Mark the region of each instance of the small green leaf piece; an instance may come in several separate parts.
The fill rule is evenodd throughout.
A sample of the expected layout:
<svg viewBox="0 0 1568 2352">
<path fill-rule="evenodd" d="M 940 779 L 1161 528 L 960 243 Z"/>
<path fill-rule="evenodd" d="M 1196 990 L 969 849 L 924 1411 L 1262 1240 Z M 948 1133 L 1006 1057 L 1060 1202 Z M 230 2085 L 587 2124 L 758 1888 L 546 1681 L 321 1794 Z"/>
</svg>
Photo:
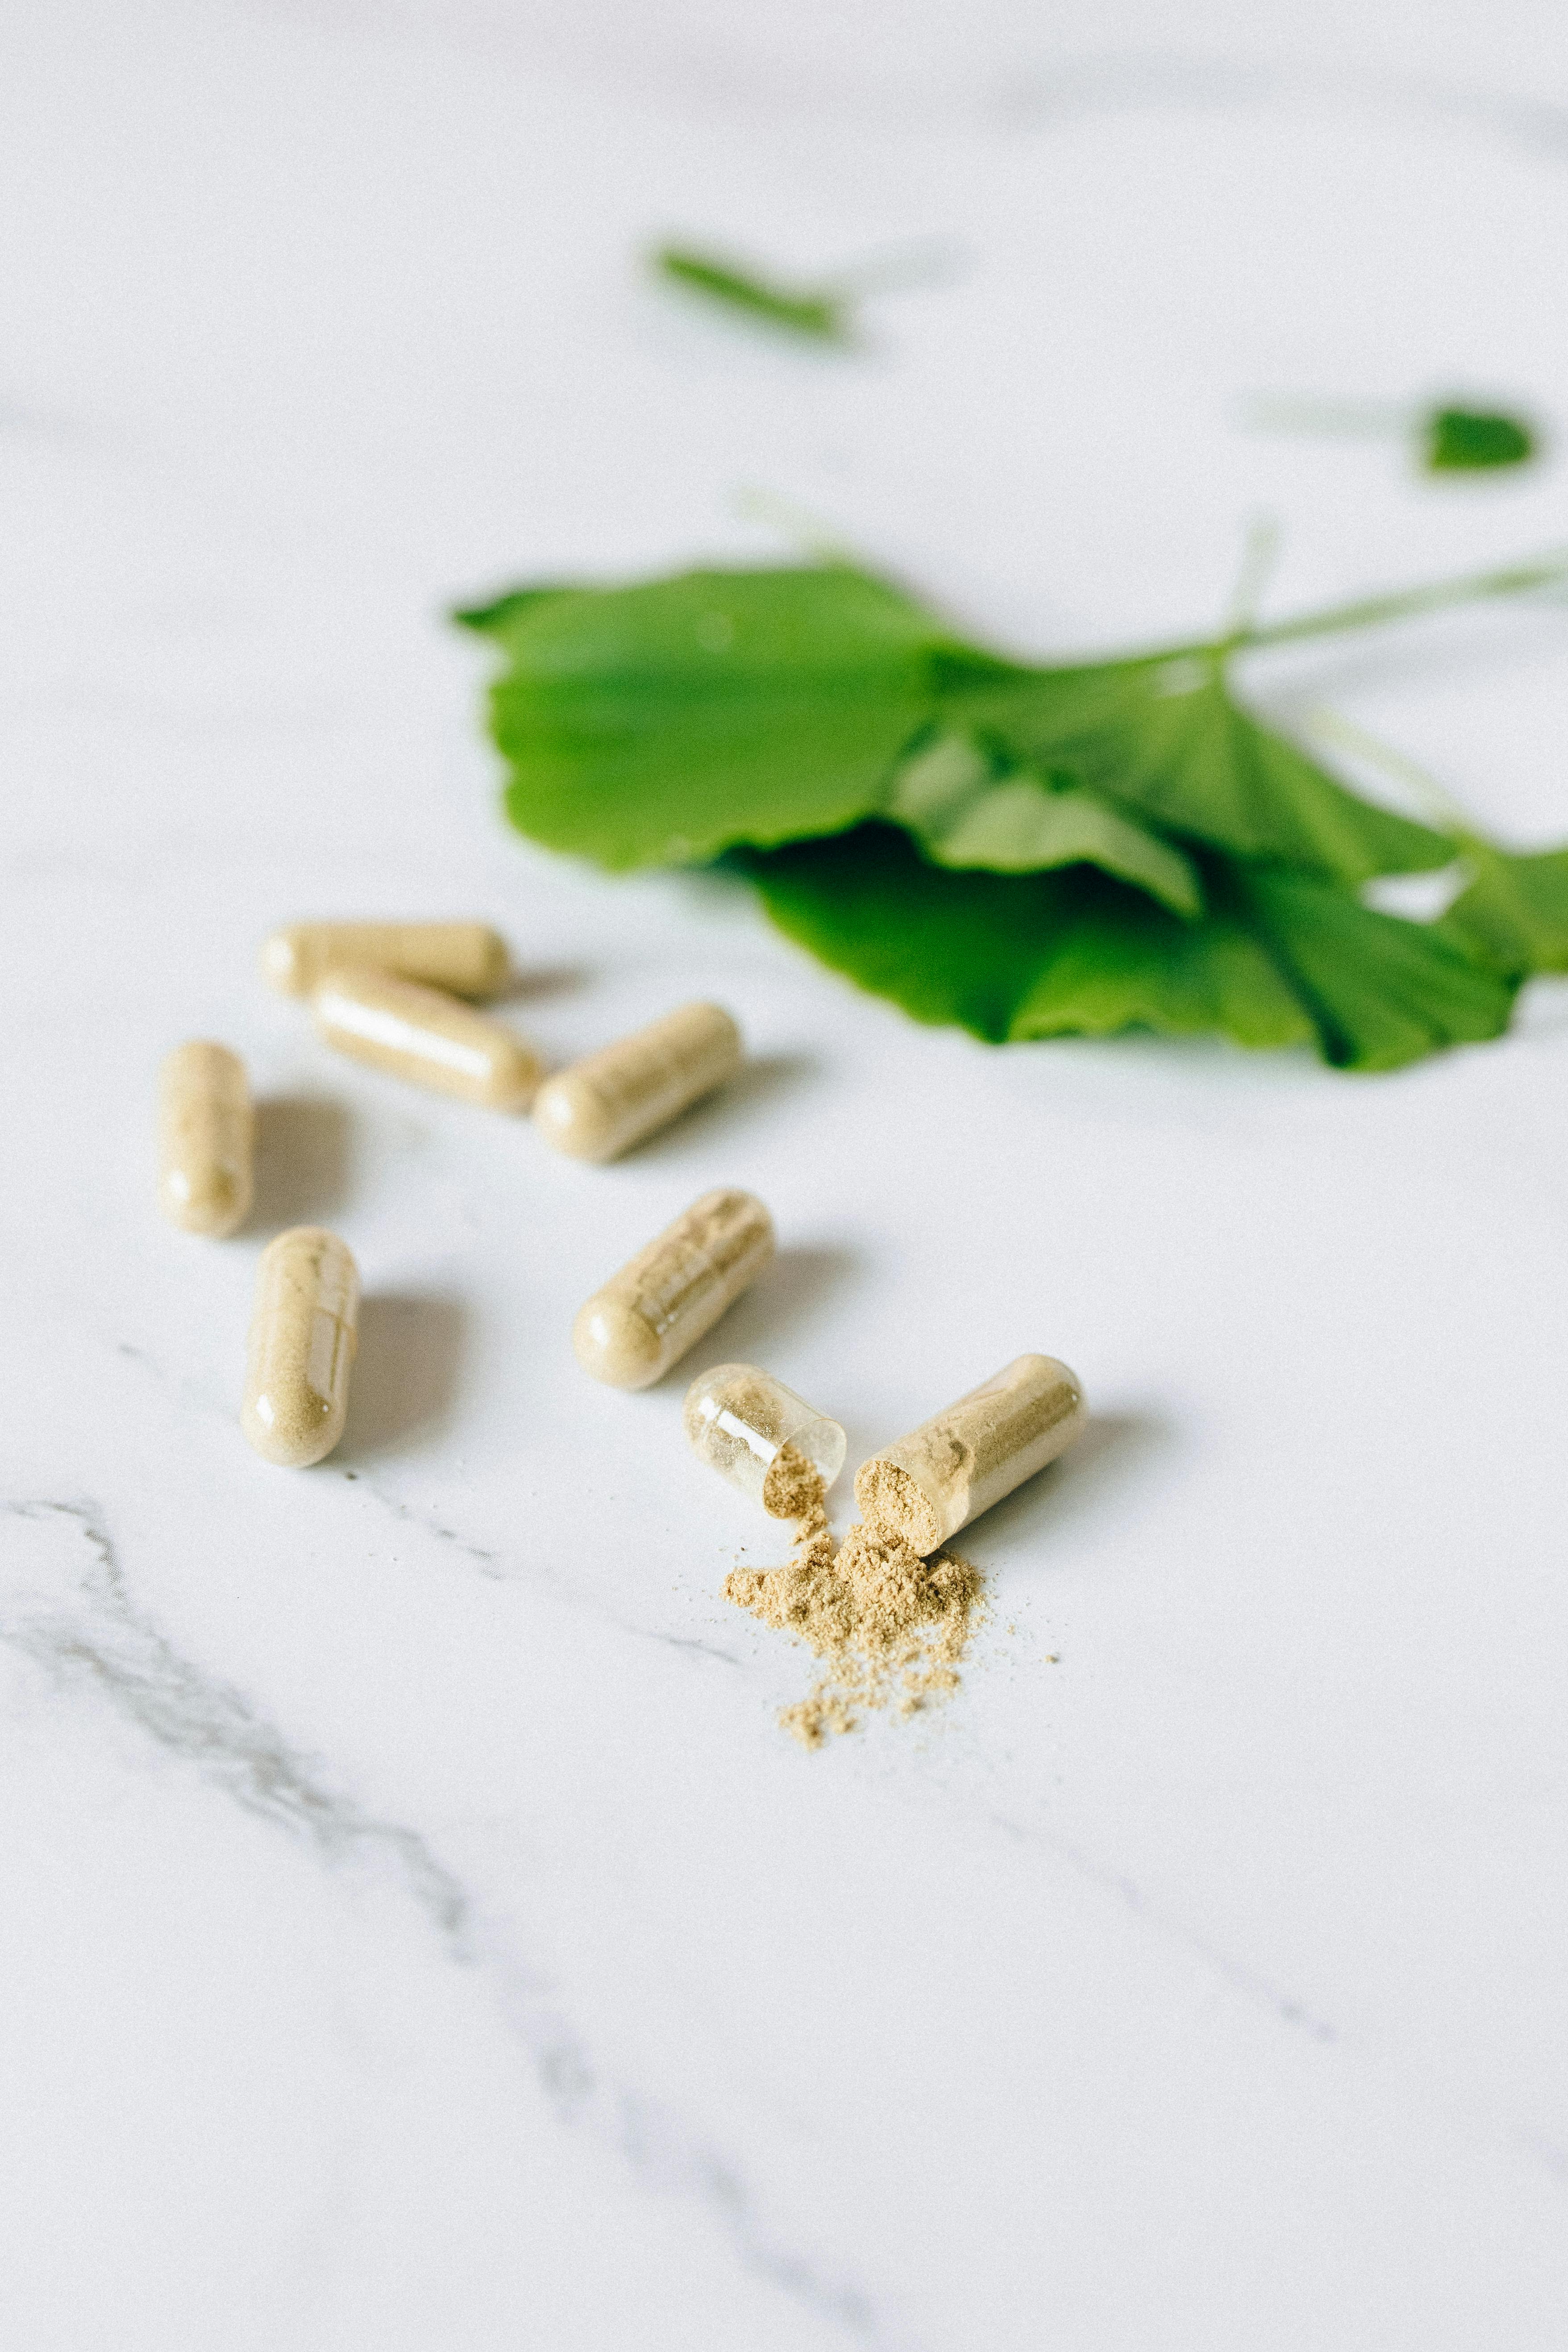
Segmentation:
<svg viewBox="0 0 1568 2352">
<path fill-rule="evenodd" d="M 706 859 L 738 843 L 765 844 L 845 828 L 879 805 L 900 757 L 933 715 L 932 662 L 949 641 L 938 622 L 891 587 L 846 565 L 786 570 L 697 571 L 639 586 L 503 597 L 468 623 L 489 630 L 509 659 L 490 700 L 493 735 L 511 769 L 507 808 L 520 829 L 554 848 L 593 857 L 612 869 Z"/>
<path fill-rule="evenodd" d="M 742 853 L 734 861 L 752 877 L 776 926 L 832 967 L 927 1024 L 956 1024 L 991 1043 L 1068 1034 L 1105 1034 L 1134 1025 L 1179 1034 L 1220 1028 L 1247 1045 L 1269 1046 L 1310 1041 L 1313 1027 L 1266 955 L 1232 919 L 1182 921 L 1142 895 L 1088 869 L 1025 876 L 945 872 L 922 860 L 900 831 L 872 823 L 833 839 L 796 843 L 770 854 Z"/>
<path fill-rule="evenodd" d="M 793 289 L 742 269 L 721 257 L 676 247 L 666 247 L 649 257 L 655 272 L 709 300 L 768 324 L 818 341 L 844 341 L 848 339 L 849 317 L 844 299 L 818 289 Z"/>
<path fill-rule="evenodd" d="M 1521 979 L 1533 972 L 1568 972 L 1568 849 L 1510 855 L 1472 836 L 1464 842 L 1464 855 L 1474 879 L 1450 907 L 1440 926 L 1469 951 L 1489 960 L 1501 971 Z"/>
<path fill-rule="evenodd" d="M 950 699 L 1039 767 L 1069 772 L 1140 818 L 1236 856 L 1291 863 L 1345 883 L 1359 883 L 1380 874 L 1433 869 L 1452 860 L 1453 844 L 1426 826 L 1358 797 L 1243 709 L 1231 693 L 1221 647 L 1180 655 L 1023 672 L 959 683 Z"/>
<path fill-rule="evenodd" d="M 1202 911 L 1202 889 L 1193 864 L 1180 850 L 1136 824 L 1100 795 L 1065 778 L 998 769 L 974 739 L 942 735 L 899 770 L 885 811 L 914 835 L 927 858 L 950 868 L 1018 873 L 1089 863 L 1146 891 L 1182 916 L 1192 917 Z"/>
<path fill-rule="evenodd" d="M 1531 425 L 1521 418 L 1507 414 L 1473 411 L 1457 407 L 1438 407 L 1427 413 L 1421 421 L 1422 460 L 1427 472 L 1486 470 L 1511 467 L 1529 461 L 1537 450 L 1537 435 Z"/>
<path fill-rule="evenodd" d="M 525 614 L 556 597 L 574 593 L 570 587 L 552 583 L 543 583 L 510 590 L 487 604 L 452 609 L 451 618 L 459 625 L 479 634 L 504 639 L 510 625 Z"/>
<path fill-rule="evenodd" d="M 1495 1038 L 1508 1027 L 1517 983 L 1469 955 L 1443 927 L 1415 922 L 1366 908 L 1354 897 L 1305 874 L 1262 867 L 1233 870 L 1236 888 L 1254 929 L 1312 1015 L 1323 1057 L 1335 1066 L 1363 1071 L 1390 1071 L 1447 1046 Z"/>
</svg>

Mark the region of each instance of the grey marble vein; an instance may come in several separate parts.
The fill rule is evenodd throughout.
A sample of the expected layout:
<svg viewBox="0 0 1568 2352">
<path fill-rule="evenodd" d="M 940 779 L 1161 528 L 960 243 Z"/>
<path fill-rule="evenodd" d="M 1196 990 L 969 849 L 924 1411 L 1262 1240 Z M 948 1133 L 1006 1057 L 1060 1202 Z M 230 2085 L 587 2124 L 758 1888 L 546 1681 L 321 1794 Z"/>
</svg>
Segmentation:
<svg viewBox="0 0 1568 2352">
<path fill-rule="evenodd" d="M 1169 1914 L 1148 1897 L 1128 1875 L 1099 1862 L 1077 1843 L 1054 1830 L 1020 1823 L 999 1813 L 987 1816 L 994 1828 L 1012 1840 L 1044 1846 L 1089 1885 L 1113 1896 L 1130 1914 L 1180 1946 L 1237 1992 L 1271 2011 L 1282 2022 L 1298 2029 L 1317 2043 L 1332 2043 L 1340 2039 L 1337 2028 L 1260 1972 L 1229 1956 L 1185 1922 Z"/>
<path fill-rule="evenodd" d="M 179 1655 L 129 1597 L 113 1544 L 93 1507 L 75 1502 L 28 1501 L 5 1504 L 5 1515 L 26 1520 L 62 1520 L 76 1530 L 86 1556 L 74 1592 L 63 1595 L 0 1585 L 0 1639 L 34 1660 L 63 1685 L 92 1688 L 159 1746 L 196 1764 L 205 1779 L 250 1811 L 299 1835 L 331 1860 L 375 1853 L 392 1858 L 409 1893 L 458 1958 L 469 1958 L 470 1903 L 461 1885 L 414 1831 L 373 1816 L 329 1789 L 309 1759 L 294 1752 L 237 1690 L 206 1676 Z"/>
<path fill-rule="evenodd" d="M 698 1654 L 739 1666 L 744 1661 L 726 1649 L 698 1638 L 680 1635 L 618 1615 L 585 1585 L 539 1568 L 537 1564 L 513 1565 L 499 1553 L 477 1545 L 458 1530 L 395 1496 L 374 1476 L 363 1471 L 343 1470 L 344 1480 L 357 1484 L 374 1503 L 403 1522 L 448 1546 L 475 1565 L 479 1573 L 494 1581 L 517 1582 L 535 1578 L 569 1596 L 575 1606 L 591 1609 L 600 1621 L 632 1639 L 654 1643 L 679 1652 Z"/>
<path fill-rule="evenodd" d="M 561 2121 L 584 2124 L 614 2147 L 645 2186 L 697 2200 L 747 2267 L 818 2317 L 890 2352 L 921 2352 L 917 2340 L 892 2324 L 852 2278 L 786 2246 L 769 2225 L 735 2160 L 668 2106 L 602 2074 L 578 2032 L 546 1997 L 543 1981 L 481 1921 L 474 1898 L 418 1831 L 372 1813 L 333 1789 L 318 1760 L 294 1749 L 242 1693 L 185 1660 L 132 1599 L 102 1511 L 85 1501 L 32 1497 L 0 1502 L 0 1520 L 54 1523 L 73 1536 L 74 1570 L 40 1579 L 8 1566 L 0 1545 L 0 1641 L 37 1664 L 61 1688 L 89 1692 L 244 1809 L 294 1837 L 329 1864 L 362 1859 L 384 1864 L 427 1922 L 447 1958 L 493 1977 L 501 2015 L 528 2050 L 545 2096 Z"/>
</svg>

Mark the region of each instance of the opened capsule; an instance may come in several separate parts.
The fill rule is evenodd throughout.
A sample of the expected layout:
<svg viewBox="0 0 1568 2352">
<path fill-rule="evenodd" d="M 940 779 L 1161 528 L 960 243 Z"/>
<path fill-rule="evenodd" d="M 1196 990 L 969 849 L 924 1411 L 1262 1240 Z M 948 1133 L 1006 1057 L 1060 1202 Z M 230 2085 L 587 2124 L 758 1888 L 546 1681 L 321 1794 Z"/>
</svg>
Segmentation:
<svg viewBox="0 0 1568 2352">
<path fill-rule="evenodd" d="M 817 1412 L 794 1391 L 761 1368 L 739 1362 L 718 1366 L 699 1376 L 688 1391 L 683 1408 L 683 1429 L 698 1457 L 773 1517 L 795 1517 L 792 1473 L 804 1462 L 819 1476 L 825 1490 L 842 1470 L 847 1450 L 846 1432 L 837 1421 Z"/>
<path fill-rule="evenodd" d="M 1062 1453 L 1080 1432 L 1086 1416 L 1082 1392 L 1075 1374 L 1058 1360 L 1026 1353 L 896 1444 L 863 1463 L 855 1479 L 855 1498 L 865 1520 L 926 1556 Z"/>
</svg>

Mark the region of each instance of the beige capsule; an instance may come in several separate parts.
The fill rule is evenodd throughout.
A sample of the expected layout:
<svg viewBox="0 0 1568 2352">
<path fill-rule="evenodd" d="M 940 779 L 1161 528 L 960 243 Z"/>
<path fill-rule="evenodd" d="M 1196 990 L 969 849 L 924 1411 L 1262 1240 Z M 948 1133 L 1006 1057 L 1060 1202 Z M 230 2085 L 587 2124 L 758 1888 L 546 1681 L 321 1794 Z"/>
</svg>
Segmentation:
<svg viewBox="0 0 1568 2352">
<path fill-rule="evenodd" d="M 616 1274 L 578 1311 L 572 1339 L 579 1363 L 593 1376 L 617 1388 L 638 1390 L 658 1381 L 708 1330 L 774 1256 L 773 1221 L 763 1202 L 744 1190 L 721 1189 L 707 1192 Z"/>
<path fill-rule="evenodd" d="M 687 1004 L 647 1027 L 607 1046 L 546 1081 L 534 1099 L 532 1118 L 546 1139 L 559 1150 L 579 1159 L 602 1162 L 616 1157 L 670 1122 L 692 1104 L 732 1077 L 741 1066 L 743 1051 L 740 1030 L 731 1015 L 719 1005 L 701 1002 Z"/>
<path fill-rule="evenodd" d="M 864 1519 L 886 1533 L 902 1538 L 918 1554 L 929 1554 L 1065 1450 L 1084 1425 L 1085 1407 L 1079 1382 L 1066 1364 L 1047 1356 L 1026 1353 L 900 1441 L 863 1463 L 855 1480 L 855 1498 Z"/>
<path fill-rule="evenodd" d="M 499 992 L 510 974 L 510 958 L 505 941 L 490 926 L 472 921 L 395 923 L 345 921 L 300 923 L 279 929 L 263 943 L 260 964 L 266 981 L 280 992 L 309 997 L 331 969 L 351 965 L 385 971 L 465 997 L 484 998 Z"/>
<path fill-rule="evenodd" d="M 166 1219 L 183 1230 L 215 1236 L 227 1236 L 246 1221 L 253 1198 L 254 1111 L 245 1066 L 238 1055 L 218 1042 L 193 1039 L 167 1055 L 160 1070 L 158 1129 L 160 1206 Z"/>
<path fill-rule="evenodd" d="M 342 1437 L 347 1411 L 350 1376 L 356 1346 L 360 1279 L 353 1257 L 342 1239 L 322 1228 L 301 1226 L 275 1237 L 260 1259 L 249 1339 L 242 1426 L 250 1444 L 266 1460 L 283 1466 L 306 1466 L 325 1457 Z"/>
<path fill-rule="evenodd" d="M 340 1052 L 419 1085 L 497 1110 L 518 1113 L 527 1108 L 542 1077 L 542 1063 L 533 1048 L 500 1024 L 440 991 L 363 967 L 330 971 L 314 991 L 311 1005 L 321 1037 Z"/>
</svg>

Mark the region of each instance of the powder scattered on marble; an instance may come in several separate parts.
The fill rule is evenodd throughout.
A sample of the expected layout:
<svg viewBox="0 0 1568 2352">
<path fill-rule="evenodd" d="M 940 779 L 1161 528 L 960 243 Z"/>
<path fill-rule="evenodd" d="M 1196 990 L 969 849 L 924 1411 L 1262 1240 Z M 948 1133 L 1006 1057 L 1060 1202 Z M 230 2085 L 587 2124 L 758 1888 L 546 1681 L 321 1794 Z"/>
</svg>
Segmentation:
<svg viewBox="0 0 1568 2352">
<path fill-rule="evenodd" d="M 858 1524 L 836 1546 L 827 1519 L 822 1477 L 794 1447 L 784 1446 L 770 1467 L 763 1502 L 772 1514 L 795 1520 L 796 1540 L 789 1561 L 774 1570 L 735 1569 L 723 1580 L 722 1593 L 767 1624 L 799 1636 L 825 1664 L 825 1671 L 805 1698 L 781 1711 L 780 1723 L 806 1747 L 819 1748 L 828 1736 L 854 1728 L 861 1711 L 890 1706 L 908 1715 L 956 1689 L 959 1664 L 982 1602 L 981 1571 L 956 1555 L 940 1552 L 924 1559 L 900 1538 Z"/>
</svg>

